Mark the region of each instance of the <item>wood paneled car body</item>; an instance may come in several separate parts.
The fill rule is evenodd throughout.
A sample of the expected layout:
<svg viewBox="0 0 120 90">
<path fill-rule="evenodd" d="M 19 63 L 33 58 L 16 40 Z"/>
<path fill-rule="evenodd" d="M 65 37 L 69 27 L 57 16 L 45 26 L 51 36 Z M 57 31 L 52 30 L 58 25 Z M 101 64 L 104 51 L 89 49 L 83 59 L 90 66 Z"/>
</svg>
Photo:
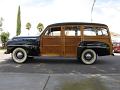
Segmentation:
<svg viewBox="0 0 120 90">
<path fill-rule="evenodd" d="M 97 60 L 97 56 L 113 55 L 112 54 L 112 48 L 111 37 L 109 31 L 108 26 L 104 24 L 94 23 L 83 23 L 77 22 L 71 23 L 73 22 L 69 22 L 67 23 L 60 23 L 52 24 L 46 27 L 44 31 L 42 32 L 40 36 L 32 37 L 15 37 L 8 41 L 7 44 L 7 50 L 5 53 L 7 54 L 12 53 L 12 57 L 14 61 L 18 63 L 22 63 L 26 61 L 30 56 L 54 56 L 71 57 L 75 57 L 80 61 L 85 64 L 92 64 Z"/>
</svg>

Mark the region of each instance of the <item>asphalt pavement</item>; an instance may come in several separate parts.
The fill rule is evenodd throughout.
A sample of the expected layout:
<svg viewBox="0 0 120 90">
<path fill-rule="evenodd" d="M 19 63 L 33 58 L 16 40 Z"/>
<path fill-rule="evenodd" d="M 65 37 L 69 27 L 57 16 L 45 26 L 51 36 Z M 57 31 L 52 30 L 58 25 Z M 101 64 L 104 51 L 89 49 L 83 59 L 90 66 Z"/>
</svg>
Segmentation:
<svg viewBox="0 0 120 90">
<path fill-rule="evenodd" d="M 62 59 L 54 58 L 45 59 L 43 58 L 32 60 L 23 64 L 17 64 L 12 61 L 11 56 L 12 55 L 4 55 L 3 52 L 5 51 L 0 51 L 0 90 L 120 90 L 120 60 L 119 56 L 114 56 L 116 57 L 111 56 L 103 57 L 98 58 L 98 61 L 93 65 L 84 65 L 80 63 L 77 62 L 76 59 Z"/>
</svg>

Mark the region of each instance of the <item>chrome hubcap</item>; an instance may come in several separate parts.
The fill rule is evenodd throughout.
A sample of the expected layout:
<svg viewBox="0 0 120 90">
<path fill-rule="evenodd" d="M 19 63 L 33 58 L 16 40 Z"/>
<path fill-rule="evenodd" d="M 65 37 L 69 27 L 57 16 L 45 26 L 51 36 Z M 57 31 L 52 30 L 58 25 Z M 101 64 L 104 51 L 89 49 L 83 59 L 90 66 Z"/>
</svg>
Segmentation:
<svg viewBox="0 0 120 90">
<path fill-rule="evenodd" d="M 87 59 L 88 58 L 91 58 L 92 57 L 91 54 L 86 54 Z"/>
<path fill-rule="evenodd" d="M 22 52 L 18 52 L 16 56 L 18 57 L 16 58 L 22 59 L 23 57 L 23 53 Z"/>
<path fill-rule="evenodd" d="M 92 54 L 88 53 L 85 55 L 86 60 L 91 60 L 92 58 Z"/>
</svg>

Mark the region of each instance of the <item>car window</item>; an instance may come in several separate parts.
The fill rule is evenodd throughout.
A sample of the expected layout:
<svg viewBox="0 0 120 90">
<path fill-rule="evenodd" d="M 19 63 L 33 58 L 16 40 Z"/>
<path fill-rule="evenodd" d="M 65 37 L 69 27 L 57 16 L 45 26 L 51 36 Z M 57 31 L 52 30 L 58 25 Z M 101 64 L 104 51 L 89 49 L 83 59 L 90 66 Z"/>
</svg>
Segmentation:
<svg viewBox="0 0 120 90">
<path fill-rule="evenodd" d="M 86 36 L 96 36 L 96 30 L 92 27 L 84 27 L 83 35 L 84 34 Z"/>
<path fill-rule="evenodd" d="M 48 28 L 46 32 L 45 31 L 45 36 L 61 36 L 61 27 L 54 27 L 52 28 Z"/>
<path fill-rule="evenodd" d="M 99 27 L 95 29 L 97 29 L 97 34 L 99 35 L 108 36 L 108 33 L 106 28 L 103 28 Z"/>
<path fill-rule="evenodd" d="M 79 26 L 66 26 L 64 32 L 65 30 L 65 36 L 80 36 L 81 35 L 80 28 Z"/>
<path fill-rule="evenodd" d="M 84 26 L 84 30 L 83 34 L 86 36 L 98 36 L 96 35 L 104 36 L 108 36 L 108 30 L 106 28 L 100 27 L 92 27 L 86 26 L 85 28 Z"/>
</svg>

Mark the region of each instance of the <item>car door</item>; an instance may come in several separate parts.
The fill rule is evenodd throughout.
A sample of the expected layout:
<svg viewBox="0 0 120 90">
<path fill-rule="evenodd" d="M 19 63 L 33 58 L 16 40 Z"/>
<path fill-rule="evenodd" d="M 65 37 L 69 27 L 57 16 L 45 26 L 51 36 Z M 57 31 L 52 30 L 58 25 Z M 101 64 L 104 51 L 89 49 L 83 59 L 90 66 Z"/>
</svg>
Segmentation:
<svg viewBox="0 0 120 90">
<path fill-rule="evenodd" d="M 62 50 L 63 46 L 62 39 L 61 35 L 62 37 L 61 28 L 60 26 L 56 26 L 54 27 L 48 27 L 45 31 L 41 37 L 40 44 L 40 55 L 43 56 L 62 56 L 63 54 L 63 48 Z"/>
<path fill-rule="evenodd" d="M 81 35 L 80 26 L 78 25 L 67 25 L 69 26 L 64 26 L 64 35 L 65 33 L 64 37 L 65 41 L 64 45 L 65 49 L 64 52 L 64 56 L 76 57 L 77 55 L 77 49 L 79 42 L 80 44 L 81 39 Z"/>
</svg>

